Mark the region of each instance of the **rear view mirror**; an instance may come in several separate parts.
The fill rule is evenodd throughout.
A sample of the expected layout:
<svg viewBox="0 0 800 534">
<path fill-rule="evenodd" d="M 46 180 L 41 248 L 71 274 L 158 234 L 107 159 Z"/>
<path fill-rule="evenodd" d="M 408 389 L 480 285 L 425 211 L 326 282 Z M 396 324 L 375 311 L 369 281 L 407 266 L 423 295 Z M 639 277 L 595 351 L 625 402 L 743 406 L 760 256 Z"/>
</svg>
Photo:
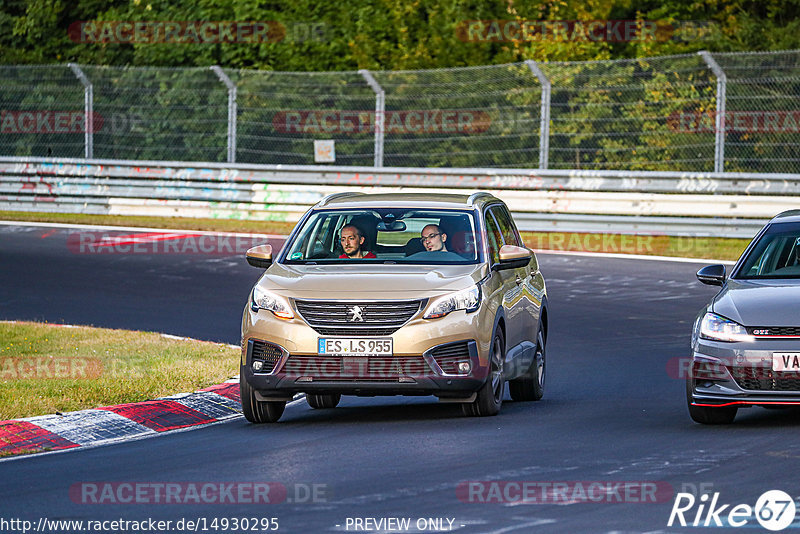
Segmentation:
<svg viewBox="0 0 800 534">
<path fill-rule="evenodd" d="M 251 248 L 246 251 L 246 258 L 249 264 L 252 266 L 265 269 L 271 265 L 272 261 L 272 246 L 268 244 L 263 245 L 259 245 Z"/>
<path fill-rule="evenodd" d="M 710 285 L 723 286 L 726 276 L 726 269 L 724 265 L 718 264 L 714 265 L 709 265 L 697 271 L 696 275 L 699 281 L 705 284 Z"/>
<path fill-rule="evenodd" d="M 406 230 L 406 224 L 402 221 L 393 221 L 387 224 L 385 221 L 380 221 L 377 225 L 377 230 L 384 232 L 398 232 Z"/>
</svg>

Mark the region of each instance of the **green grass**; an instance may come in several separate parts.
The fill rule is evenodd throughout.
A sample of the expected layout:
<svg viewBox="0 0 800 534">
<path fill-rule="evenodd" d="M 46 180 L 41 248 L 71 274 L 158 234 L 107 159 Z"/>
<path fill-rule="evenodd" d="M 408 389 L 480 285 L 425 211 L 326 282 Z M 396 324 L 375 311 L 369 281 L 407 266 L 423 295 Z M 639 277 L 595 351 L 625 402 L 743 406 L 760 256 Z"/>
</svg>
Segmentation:
<svg viewBox="0 0 800 534">
<path fill-rule="evenodd" d="M 565 233 L 560 232 L 522 232 L 524 243 L 530 247 L 540 249 L 620 253 L 729 260 L 736 260 L 751 240 L 707 237 L 675 237 L 660 235 L 625 236 L 616 234 Z M 52 214 L 29 212 L 0 211 L 0 220 L 34 221 L 117 226 L 133 226 L 172 229 L 275 234 L 287 236 L 295 225 L 291 222 L 234 220 L 230 219 L 211 219 L 71 214 Z"/>
<path fill-rule="evenodd" d="M 82 214 L 46 213 L 32 212 L 0 211 L 0 220 L 7 220 L 33 222 L 48 222 L 74 224 L 124 226 L 173 229 L 247 233 L 260 233 L 286 235 L 291 231 L 296 223 L 277 221 L 255 221 L 231 219 L 215 219 L 167 217 L 129 216 Z"/>
<path fill-rule="evenodd" d="M 48 324 L 24 322 L 0 322 L 0 420 L 56 413 L 145 400 L 182 392 L 189 392 L 225 381 L 238 373 L 239 349 L 216 343 L 167 338 L 157 333 L 82 327 L 69 328 Z"/>
<path fill-rule="evenodd" d="M 661 235 L 634 235 L 543 232 L 522 232 L 523 242 L 531 248 L 552 250 L 653 255 L 675 257 L 681 257 L 736 261 L 749 243 L 751 239 L 703 237 L 680 237 Z"/>
</svg>

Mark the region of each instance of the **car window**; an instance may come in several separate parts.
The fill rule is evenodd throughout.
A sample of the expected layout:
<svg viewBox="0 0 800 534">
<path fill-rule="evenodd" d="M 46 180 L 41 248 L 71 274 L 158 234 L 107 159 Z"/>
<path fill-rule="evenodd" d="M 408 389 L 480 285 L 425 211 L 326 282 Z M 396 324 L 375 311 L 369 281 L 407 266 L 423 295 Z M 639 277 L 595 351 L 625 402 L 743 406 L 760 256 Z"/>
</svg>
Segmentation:
<svg viewBox="0 0 800 534">
<path fill-rule="evenodd" d="M 800 225 L 793 223 L 773 224 L 759 239 L 744 259 L 734 278 L 800 278 Z"/>
<path fill-rule="evenodd" d="M 292 263 L 359 261 L 375 263 L 475 263 L 483 261 L 475 229 L 474 213 L 470 211 L 400 208 L 382 208 L 359 210 L 318 210 L 307 217 L 287 245 L 281 261 Z M 349 256 L 344 249 L 341 240 L 343 229 L 353 225 L 363 239 L 360 255 L 351 248 Z M 435 225 L 428 233 L 438 235 L 444 245 L 441 249 L 427 250 L 421 238 L 424 228 Z"/>
<path fill-rule="evenodd" d="M 510 215 L 504 207 L 500 206 L 493 206 L 491 211 L 497 222 L 500 232 L 502 235 L 504 244 L 508 244 L 518 246 L 522 246 L 522 243 L 517 232 Z"/>
<path fill-rule="evenodd" d="M 502 245 L 502 235 L 498 226 L 491 212 L 487 212 L 485 217 L 486 221 L 486 232 L 487 236 L 489 253 L 492 263 L 499 263 L 499 249 Z"/>
</svg>

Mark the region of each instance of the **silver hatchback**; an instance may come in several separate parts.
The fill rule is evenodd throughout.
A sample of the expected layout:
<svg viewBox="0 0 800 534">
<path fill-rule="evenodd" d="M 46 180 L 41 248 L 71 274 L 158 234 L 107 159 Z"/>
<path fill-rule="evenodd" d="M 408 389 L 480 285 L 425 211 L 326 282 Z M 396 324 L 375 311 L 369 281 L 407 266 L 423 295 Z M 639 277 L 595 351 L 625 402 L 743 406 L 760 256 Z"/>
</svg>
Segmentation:
<svg viewBox="0 0 800 534">
<path fill-rule="evenodd" d="M 733 422 L 739 408 L 753 406 L 776 407 L 800 405 L 800 209 L 777 214 L 756 236 L 739 259 L 727 278 L 724 265 L 710 265 L 698 271 L 697 276 L 701 282 L 723 288 L 700 313 L 695 322 L 691 343 L 691 368 L 686 387 L 688 408 L 693 421 L 706 424 L 724 424 Z"/>
</svg>

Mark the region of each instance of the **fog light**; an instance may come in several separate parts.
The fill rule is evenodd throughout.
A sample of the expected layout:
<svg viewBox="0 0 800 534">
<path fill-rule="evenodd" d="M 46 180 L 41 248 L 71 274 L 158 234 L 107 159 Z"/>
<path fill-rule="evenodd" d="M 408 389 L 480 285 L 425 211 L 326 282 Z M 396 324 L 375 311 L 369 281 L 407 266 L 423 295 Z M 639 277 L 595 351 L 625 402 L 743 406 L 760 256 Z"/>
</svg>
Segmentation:
<svg viewBox="0 0 800 534">
<path fill-rule="evenodd" d="M 257 372 L 260 372 L 263 368 L 263 362 L 259 360 L 256 360 L 252 362 L 252 369 Z"/>
<path fill-rule="evenodd" d="M 458 369 L 459 373 L 464 374 L 465 374 L 469 373 L 471 369 L 471 365 L 470 362 L 459 362 L 458 365 Z"/>
</svg>

